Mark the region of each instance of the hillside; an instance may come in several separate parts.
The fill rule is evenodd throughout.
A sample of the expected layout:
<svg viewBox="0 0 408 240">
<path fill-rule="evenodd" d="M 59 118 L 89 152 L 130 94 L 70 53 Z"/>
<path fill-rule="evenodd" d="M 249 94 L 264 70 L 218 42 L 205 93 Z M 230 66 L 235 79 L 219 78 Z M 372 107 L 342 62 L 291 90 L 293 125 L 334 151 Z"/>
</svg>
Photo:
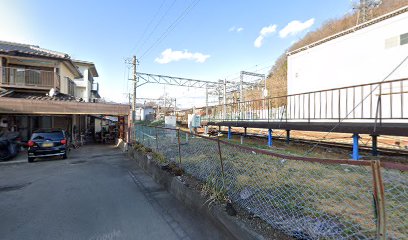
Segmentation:
<svg viewBox="0 0 408 240">
<path fill-rule="evenodd" d="M 358 11 L 356 10 L 340 18 L 332 19 L 327 21 L 314 31 L 310 32 L 297 42 L 288 48 L 287 51 L 292 51 L 294 50 L 310 44 L 324 38 L 345 30 L 354 26 L 358 23 Z M 287 94 L 287 62 L 286 51 L 276 60 L 275 64 L 271 69 L 267 81 L 267 87 L 269 92 L 269 96 L 272 97 L 283 96 Z M 369 18 L 374 18 L 408 5 L 408 0 L 383 0 L 381 5 L 369 10 Z M 282 101 L 278 100 L 273 104 L 280 105 L 285 103 L 284 99 Z"/>
</svg>

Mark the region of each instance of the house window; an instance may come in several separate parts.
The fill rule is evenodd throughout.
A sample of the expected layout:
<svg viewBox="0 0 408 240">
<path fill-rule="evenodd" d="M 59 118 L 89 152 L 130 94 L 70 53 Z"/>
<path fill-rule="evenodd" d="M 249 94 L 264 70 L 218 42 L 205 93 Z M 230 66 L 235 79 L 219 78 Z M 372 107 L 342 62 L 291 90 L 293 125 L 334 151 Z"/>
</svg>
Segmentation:
<svg viewBox="0 0 408 240">
<path fill-rule="evenodd" d="M 406 34 L 401 34 L 400 37 L 400 45 L 408 44 L 408 33 L 404 33 Z"/>
</svg>

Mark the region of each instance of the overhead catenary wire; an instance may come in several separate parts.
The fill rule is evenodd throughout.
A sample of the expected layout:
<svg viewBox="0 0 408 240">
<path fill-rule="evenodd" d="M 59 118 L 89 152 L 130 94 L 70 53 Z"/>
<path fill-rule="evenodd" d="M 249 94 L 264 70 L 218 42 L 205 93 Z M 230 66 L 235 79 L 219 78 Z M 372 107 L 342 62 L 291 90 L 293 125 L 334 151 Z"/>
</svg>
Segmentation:
<svg viewBox="0 0 408 240">
<path fill-rule="evenodd" d="M 191 11 L 199 2 L 201 0 L 195 0 L 179 15 L 173 23 L 169 25 L 169 26 L 159 38 L 138 58 L 141 59 L 148 54 L 151 50 L 168 36 L 175 28 Z"/>
<path fill-rule="evenodd" d="M 149 22 L 144 29 L 142 34 L 138 41 L 135 45 L 131 50 L 131 52 L 138 48 L 141 42 L 144 38 L 144 37 L 147 32 L 147 31 L 150 27 L 158 15 L 160 11 L 163 7 L 166 1 L 164 0 L 163 0 L 160 6 L 155 13 Z M 161 19 L 165 16 L 164 14 Z M 174 4 L 175 0 L 173 3 Z"/>
<path fill-rule="evenodd" d="M 336 124 L 331 128 L 329 132 L 326 133 L 322 139 L 317 140 L 317 141 L 308 151 L 307 150 L 303 156 L 304 157 L 308 155 L 321 143 L 324 138 L 330 134 L 348 118 L 350 114 L 352 114 L 354 110 L 362 104 L 369 96 L 373 94 L 380 85 L 379 83 L 378 85 L 371 90 L 361 101 L 350 110 L 344 118 L 343 118 Z M 405 63 L 408 58 L 408 54 L 395 68 L 393 68 L 391 72 L 381 81 L 379 82 L 381 83 L 385 81 L 398 69 Z"/>
<path fill-rule="evenodd" d="M 169 6 L 165 12 L 161 17 L 159 20 L 150 32 L 148 36 L 145 39 L 139 49 L 142 49 L 147 42 L 151 37 L 161 23 L 165 18 L 176 2 L 176 0 L 174 0 Z M 139 59 L 140 61 L 140 58 Z"/>
<path fill-rule="evenodd" d="M 261 64 L 257 64 L 247 68 L 245 68 L 245 71 L 259 72 L 269 68 L 270 69 L 274 66 L 275 62 L 276 61 L 272 61 L 274 62 L 273 64 L 269 64 L 270 61 L 267 61 Z M 238 71 L 227 75 L 226 76 L 221 78 L 222 79 L 228 79 L 230 81 L 239 80 L 240 76 L 239 75 L 241 71 Z M 261 66 L 265 64 L 265 63 L 269 63 L 264 67 L 259 69 L 251 70 L 253 69 Z M 239 76 L 231 79 L 228 77 L 235 76 L 237 75 Z"/>
</svg>

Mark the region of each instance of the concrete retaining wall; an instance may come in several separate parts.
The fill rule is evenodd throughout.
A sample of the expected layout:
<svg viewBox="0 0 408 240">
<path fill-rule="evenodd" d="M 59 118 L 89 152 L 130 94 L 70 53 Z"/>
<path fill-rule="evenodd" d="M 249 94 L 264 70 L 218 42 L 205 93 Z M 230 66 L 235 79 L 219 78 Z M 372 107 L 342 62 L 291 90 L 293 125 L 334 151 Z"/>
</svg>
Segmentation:
<svg viewBox="0 0 408 240">
<path fill-rule="evenodd" d="M 239 239 L 264 239 L 264 237 L 249 229 L 244 223 L 240 222 L 237 218 L 227 215 L 221 206 L 217 205 L 213 205 L 209 206 L 205 199 L 195 190 L 189 188 L 182 183 L 179 179 L 168 172 L 161 169 L 151 157 L 146 155 L 131 148 L 129 148 L 128 153 L 129 157 L 135 159 L 138 165 L 150 175 L 152 176 L 155 181 L 165 187 L 165 189 L 180 201 L 184 203 L 188 207 L 195 211 L 199 211 L 202 216 L 205 217 L 211 221 L 222 230 L 229 234 L 232 238 Z"/>
</svg>

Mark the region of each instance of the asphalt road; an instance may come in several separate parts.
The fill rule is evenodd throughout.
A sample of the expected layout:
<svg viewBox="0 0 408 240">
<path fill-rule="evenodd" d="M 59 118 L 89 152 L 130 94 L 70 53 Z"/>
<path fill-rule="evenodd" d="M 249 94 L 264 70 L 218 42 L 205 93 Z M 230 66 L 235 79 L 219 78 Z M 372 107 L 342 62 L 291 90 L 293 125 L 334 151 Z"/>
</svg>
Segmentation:
<svg viewBox="0 0 408 240">
<path fill-rule="evenodd" d="M 93 240 L 126 239 L 224 239 L 228 238 L 214 225 L 201 217 L 198 213 L 186 208 L 159 185 L 158 185 L 119 150 L 109 146 L 94 145 L 72 150 L 68 160 L 52 159 L 38 161 L 34 163 L 25 163 L 0 165 L 0 239 L 28 239 L 84 239 Z"/>
</svg>

